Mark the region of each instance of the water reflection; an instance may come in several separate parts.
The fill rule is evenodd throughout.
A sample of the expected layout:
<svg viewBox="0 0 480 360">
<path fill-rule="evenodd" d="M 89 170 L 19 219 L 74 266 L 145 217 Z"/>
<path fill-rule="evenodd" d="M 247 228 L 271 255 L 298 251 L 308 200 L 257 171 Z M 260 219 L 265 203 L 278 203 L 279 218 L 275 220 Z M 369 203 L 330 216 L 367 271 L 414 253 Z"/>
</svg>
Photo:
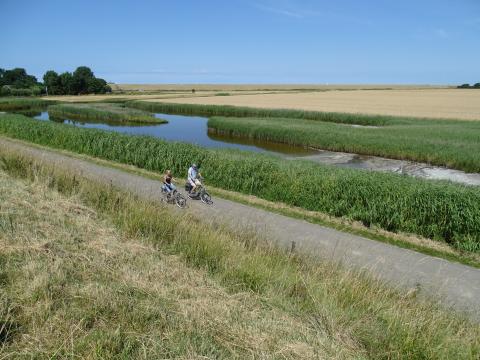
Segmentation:
<svg viewBox="0 0 480 360">
<path fill-rule="evenodd" d="M 137 123 L 133 124 L 101 121 L 82 121 L 67 119 L 61 119 L 50 117 L 48 112 L 44 111 L 34 117 L 39 120 L 50 120 L 57 121 L 85 128 L 92 128 L 119 132 L 134 135 L 147 135 L 171 141 L 178 141 L 190 143 L 211 148 L 229 148 L 259 152 L 264 152 L 274 154 L 298 156 L 307 155 L 316 153 L 315 151 L 293 146 L 252 140 L 238 139 L 209 134 L 207 124 L 208 118 L 204 117 L 163 114 L 155 114 L 155 117 L 167 120 L 168 124 L 141 124 Z"/>
</svg>

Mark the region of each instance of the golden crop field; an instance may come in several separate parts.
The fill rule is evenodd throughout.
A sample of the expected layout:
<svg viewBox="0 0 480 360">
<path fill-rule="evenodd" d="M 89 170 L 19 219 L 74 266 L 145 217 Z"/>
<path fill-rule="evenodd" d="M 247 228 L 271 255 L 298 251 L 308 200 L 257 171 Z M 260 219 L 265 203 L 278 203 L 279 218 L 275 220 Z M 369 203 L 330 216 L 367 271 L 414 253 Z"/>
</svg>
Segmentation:
<svg viewBox="0 0 480 360">
<path fill-rule="evenodd" d="M 360 90 L 324 91 L 293 93 L 218 96 L 177 99 L 168 99 L 168 102 L 196 104 L 244 106 L 262 108 L 282 108 L 332 112 L 338 112 L 420 117 L 474 120 L 480 120 L 480 90 L 462 89 L 403 89 L 401 90 Z M 160 101 L 151 99 L 147 101 Z"/>
<path fill-rule="evenodd" d="M 193 94 L 190 92 L 177 92 L 173 93 L 153 94 L 117 94 L 87 95 L 71 95 L 47 96 L 42 99 L 53 100 L 68 102 L 90 102 L 110 100 L 116 99 L 137 100 L 160 99 L 181 98 L 185 97 L 206 96 L 214 95 L 214 92 L 201 92 Z"/>
<path fill-rule="evenodd" d="M 63 95 L 45 96 L 44 99 L 49 100 L 53 100 L 67 102 L 92 102 L 118 99 L 131 100 L 141 100 L 170 99 L 174 98 L 177 99 L 197 97 L 216 96 L 214 95 L 223 94 L 234 95 L 238 93 L 245 95 L 272 93 L 280 92 L 284 93 L 287 91 L 273 90 L 269 91 L 255 90 L 247 90 L 243 91 L 220 89 L 215 91 L 209 90 L 196 89 L 194 93 L 190 90 L 189 91 L 183 90 L 150 90 L 146 89 L 143 91 L 127 91 L 127 93 L 121 93 L 115 90 L 110 94 L 106 94 L 96 95 L 92 94 L 86 95 Z M 289 90 L 289 92 L 299 92 L 297 91 Z"/>
<path fill-rule="evenodd" d="M 170 91 L 190 91 L 194 89 L 197 91 L 263 91 L 267 90 L 280 91 L 305 90 L 346 90 L 351 89 L 355 90 L 366 89 L 418 89 L 445 88 L 448 86 L 416 85 L 374 84 L 334 84 L 330 85 L 322 84 L 110 84 L 114 92 L 119 91 Z"/>
</svg>

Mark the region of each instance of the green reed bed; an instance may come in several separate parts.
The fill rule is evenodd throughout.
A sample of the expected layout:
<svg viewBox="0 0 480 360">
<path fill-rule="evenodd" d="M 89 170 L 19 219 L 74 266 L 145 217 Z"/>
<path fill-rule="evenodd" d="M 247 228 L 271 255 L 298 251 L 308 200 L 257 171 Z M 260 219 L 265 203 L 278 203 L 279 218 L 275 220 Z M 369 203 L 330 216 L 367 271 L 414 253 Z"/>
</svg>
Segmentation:
<svg viewBox="0 0 480 360">
<path fill-rule="evenodd" d="M 170 103 L 143 101 L 126 101 L 126 106 L 140 109 L 152 112 L 157 112 L 191 115 L 220 116 L 243 117 L 259 117 L 263 118 L 278 117 L 296 119 L 304 119 L 328 122 L 338 123 L 381 126 L 389 124 L 400 123 L 408 118 L 403 118 L 380 115 L 371 115 L 327 112 L 309 111 L 289 109 L 267 109 L 221 105 L 178 104 L 174 103 Z"/>
<path fill-rule="evenodd" d="M 107 121 L 112 122 L 128 122 L 151 123 L 166 123 L 166 120 L 157 118 L 152 114 L 138 109 L 126 108 L 122 104 L 108 103 L 89 103 L 87 104 L 62 104 L 50 106 L 48 108 L 49 116 L 56 118 L 62 118 L 66 117 L 81 120 Z"/>
<path fill-rule="evenodd" d="M 311 147 L 327 150 L 378 156 L 417 161 L 472 172 L 480 172 L 480 122 L 468 121 L 444 120 L 440 121 L 418 120 L 378 128 L 354 127 L 348 125 L 298 119 L 278 118 L 243 118 L 211 117 L 208 122 L 209 129 L 216 133 L 295 145 Z"/>
<path fill-rule="evenodd" d="M 86 180 L 20 156 L 1 152 L 0 165 L 9 175 L 28 180 L 16 184 L 0 172 L 0 193 L 5 211 L 0 212 L 0 224 L 5 224 L 4 248 L 0 248 L 0 279 L 0 323 L 4 324 L 0 347 L 5 357 L 23 357 L 132 358 L 169 358 L 362 359 L 477 359 L 480 353 L 479 326 L 428 301 L 416 298 L 415 293 L 396 291 L 362 274 L 346 270 L 327 262 L 319 262 L 272 248 L 248 232 L 237 233 L 192 220 L 156 203 L 141 200 L 111 187 Z"/>
<path fill-rule="evenodd" d="M 54 101 L 46 100 L 39 98 L 0 98 L 0 111 L 22 110 L 26 109 L 35 108 L 41 108 L 50 105 L 57 103 Z"/>
<path fill-rule="evenodd" d="M 73 126 L 33 120 L 20 115 L 0 115 L 0 134 L 56 148 L 68 150 L 155 171 L 164 171 L 167 167 L 181 176 L 193 161 L 201 164 L 203 173 L 212 185 L 221 188 L 254 195 L 267 200 L 280 202 L 310 210 L 323 212 L 335 216 L 357 220 L 368 226 L 377 226 L 389 231 L 413 233 L 448 243 L 460 249 L 476 252 L 480 250 L 480 188 L 450 184 L 446 182 L 429 181 L 393 174 L 344 169 L 319 165 L 306 161 L 285 161 L 277 157 L 234 150 L 212 150 L 189 144 L 163 141 L 154 137 L 132 136 L 99 130 L 77 128 Z"/>
</svg>

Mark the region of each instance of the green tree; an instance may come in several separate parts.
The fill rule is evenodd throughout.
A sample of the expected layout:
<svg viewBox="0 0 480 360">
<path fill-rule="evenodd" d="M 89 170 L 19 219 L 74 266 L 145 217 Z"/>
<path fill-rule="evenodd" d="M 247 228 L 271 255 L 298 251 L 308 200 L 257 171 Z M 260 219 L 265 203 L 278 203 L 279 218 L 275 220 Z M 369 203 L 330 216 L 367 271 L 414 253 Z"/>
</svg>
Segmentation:
<svg viewBox="0 0 480 360">
<path fill-rule="evenodd" d="M 111 88 L 109 87 L 104 79 L 96 78 L 94 78 L 89 80 L 87 88 L 89 94 L 90 93 L 99 94 L 103 94 L 107 92 L 111 92 Z"/>
<path fill-rule="evenodd" d="M 95 79 L 94 75 L 90 68 L 84 66 L 80 66 L 74 71 L 73 76 L 73 83 L 74 91 L 78 94 L 85 94 L 90 93 L 88 88 L 90 83 Z"/>
<path fill-rule="evenodd" d="M 43 77 L 44 82 L 48 89 L 49 94 L 56 95 L 74 95 L 94 93 L 95 94 L 101 94 L 112 91 L 104 79 L 96 78 L 90 68 L 85 66 L 79 66 L 73 73 L 65 72 L 59 75 L 55 71 L 50 70 L 45 73 Z M 35 93 L 39 91 L 36 90 Z"/>
<path fill-rule="evenodd" d="M 480 88 L 480 81 L 479 83 L 476 83 L 472 86 L 475 88 Z"/>
<path fill-rule="evenodd" d="M 0 89 L 0 96 L 7 96 L 11 95 L 11 89 L 9 85 L 3 85 Z"/>
<path fill-rule="evenodd" d="M 0 68 L 0 87 L 3 87 L 1 86 L 6 85 L 4 82 L 4 78 L 5 70 L 6 69 Z"/>
<path fill-rule="evenodd" d="M 59 95 L 64 94 L 64 93 L 59 75 L 54 71 L 52 70 L 48 70 L 43 77 L 44 84 L 47 88 L 48 92 L 48 94 L 53 95 Z"/>
<path fill-rule="evenodd" d="M 67 95 L 72 95 L 76 94 L 74 87 L 73 80 L 73 76 L 72 74 L 68 72 L 64 72 L 59 76 L 61 89 L 62 89 L 62 94 Z"/>
<path fill-rule="evenodd" d="M 37 79 L 32 75 L 28 75 L 25 69 L 21 68 L 14 68 L 16 69 L 8 70 L 4 71 L 3 76 L 2 75 L 4 85 L 9 85 L 13 87 L 18 89 L 29 88 L 33 86 L 38 85 Z"/>
</svg>

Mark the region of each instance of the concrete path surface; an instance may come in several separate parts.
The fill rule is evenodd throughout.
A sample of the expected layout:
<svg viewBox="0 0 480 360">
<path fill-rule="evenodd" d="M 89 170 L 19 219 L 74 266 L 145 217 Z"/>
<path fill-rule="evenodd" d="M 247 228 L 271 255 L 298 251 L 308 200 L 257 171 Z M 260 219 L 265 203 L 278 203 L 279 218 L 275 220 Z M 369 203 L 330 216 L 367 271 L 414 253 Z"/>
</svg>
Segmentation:
<svg viewBox="0 0 480 360">
<path fill-rule="evenodd" d="M 251 230 L 259 231 L 270 241 L 283 247 L 290 248 L 293 240 L 297 252 L 309 254 L 319 258 L 341 263 L 348 268 L 366 270 L 376 277 L 387 282 L 396 287 L 418 289 L 420 294 L 427 295 L 439 301 L 443 305 L 466 314 L 474 320 L 480 320 L 480 269 L 470 267 L 419 253 L 332 229 L 227 200 L 214 198 L 214 204 L 210 207 L 198 201 L 189 201 L 189 210 L 205 221 L 222 222 L 232 226 L 246 226 Z M 148 199 L 160 198 L 160 186 L 159 182 L 113 168 L 101 166 L 88 161 L 75 158 L 52 151 L 39 149 L 0 137 L 0 150 L 9 149 L 56 166 L 89 179 L 100 181 L 131 192 Z"/>
</svg>

